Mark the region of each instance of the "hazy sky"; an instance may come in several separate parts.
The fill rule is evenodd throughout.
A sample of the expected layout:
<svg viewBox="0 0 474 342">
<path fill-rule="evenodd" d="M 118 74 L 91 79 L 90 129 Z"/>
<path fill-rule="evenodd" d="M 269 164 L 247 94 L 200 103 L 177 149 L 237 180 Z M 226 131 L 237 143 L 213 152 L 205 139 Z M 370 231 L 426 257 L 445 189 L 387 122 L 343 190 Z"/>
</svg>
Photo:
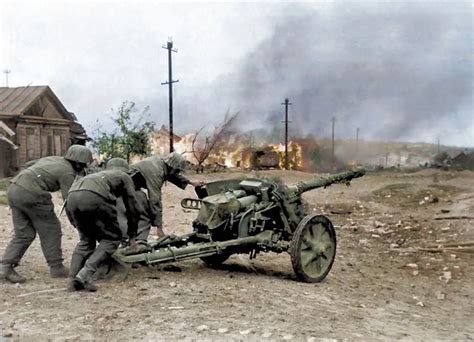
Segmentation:
<svg viewBox="0 0 474 342">
<path fill-rule="evenodd" d="M 474 147 L 473 81 L 473 4 L 465 1 L 410 1 L 258 2 L 177 2 L 171 3 L 144 1 L 0 1 L 0 69 L 10 69 L 9 86 L 49 85 L 69 111 L 74 112 L 90 134 L 95 129 L 97 118 L 106 126 L 112 108 L 117 108 L 125 100 L 135 101 L 139 109 L 150 106 L 151 119 L 159 125 L 168 121 L 168 89 L 160 83 L 167 80 L 167 51 L 161 48 L 171 36 L 179 53 L 173 54 L 174 79 L 180 79 L 174 87 L 175 129 L 180 134 L 220 122 L 227 109 L 240 112 L 239 122 L 244 130 L 264 127 L 271 131 L 282 127 L 284 97 L 290 97 L 291 134 L 326 137 L 331 135 L 331 117 L 336 117 L 336 136 L 354 138 L 356 127 L 360 127 L 360 137 L 367 139 L 435 142 Z"/>
</svg>

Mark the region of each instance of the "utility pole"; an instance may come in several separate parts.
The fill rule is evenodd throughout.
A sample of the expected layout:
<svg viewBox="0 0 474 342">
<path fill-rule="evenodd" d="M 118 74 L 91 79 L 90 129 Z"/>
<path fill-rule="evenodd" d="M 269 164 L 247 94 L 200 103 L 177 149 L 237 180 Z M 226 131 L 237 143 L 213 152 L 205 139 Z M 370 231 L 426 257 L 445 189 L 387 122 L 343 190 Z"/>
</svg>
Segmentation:
<svg viewBox="0 0 474 342">
<path fill-rule="evenodd" d="M 6 81 L 6 86 L 8 89 L 8 76 L 11 72 L 11 70 L 7 69 L 6 68 L 3 72 L 5 73 Z"/>
<path fill-rule="evenodd" d="M 356 160 L 358 159 L 359 143 L 359 132 L 360 130 L 358 126 L 356 129 L 356 148 L 355 146 L 356 151 L 355 156 Z"/>
<path fill-rule="evenodd" d="M 288 106 L 292 104 L 293 103 L 290 103 L 288 98 L 285 98 L 285 102 L 281 104 L 284 105 L 285 105 L 285 120 L 283 121 L 285 124 L 285 164 L 284 166 L 286 170 L 289 170 L 289 164 L 288 145 L 288 123 L 292 122 L 290 121 L 288 121 Z"/>
<path fill-rule="evenodd" d="M 334 116 L 332 119 L 332 156 L 331 160 L 332 170 L 334 170 L 335 166 L 335 123 L 336 119 Z"/>
<path fill-rule="evenodd" d="M 440 151 L 440 140 L 438 137 L 437 142 L 437 152 L 439 155 Z"/>
<path fill-rule="evenodd" d="M 172 80 L 172 52 L 177 52 L 177 50 L 173 48 L 173 41 L 169 37 L 167 44 L 161 47 L 168 50 L 168 82 L 163 82 L 160 84 L 169 86 L 169 130 L 170 148 L 170 153 L 174 151 L 173 144 L 173 136 L 174 138 L 173 129 L 173 103 L 172 84 L 180 81 L 178 80 Z"/>
</svg>

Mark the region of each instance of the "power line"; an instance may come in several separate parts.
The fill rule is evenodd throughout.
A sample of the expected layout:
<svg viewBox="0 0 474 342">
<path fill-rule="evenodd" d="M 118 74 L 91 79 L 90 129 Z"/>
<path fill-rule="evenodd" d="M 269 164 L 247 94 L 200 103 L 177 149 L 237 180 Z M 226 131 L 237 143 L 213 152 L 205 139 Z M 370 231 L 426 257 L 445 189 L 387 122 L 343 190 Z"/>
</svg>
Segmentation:
<svg viewBox="0 0 474 342">
<path fill-rule="evenodd" d="M 173 144 L 174 137 L 173 130 L 173 93 L 172 84 L 180 81 L 178 80 L 172 80 L 172 52 L 177 52 L 177 49 L 173 49 L 173 41 L 169 37 L 167 44 L 161 47 L 168 50 L 168 82 L 163 82 L 160 84 L 169 86 L 169 130 L 170 148 L 169 146 L 170 153 L 174 151 Z"/>
</svg>

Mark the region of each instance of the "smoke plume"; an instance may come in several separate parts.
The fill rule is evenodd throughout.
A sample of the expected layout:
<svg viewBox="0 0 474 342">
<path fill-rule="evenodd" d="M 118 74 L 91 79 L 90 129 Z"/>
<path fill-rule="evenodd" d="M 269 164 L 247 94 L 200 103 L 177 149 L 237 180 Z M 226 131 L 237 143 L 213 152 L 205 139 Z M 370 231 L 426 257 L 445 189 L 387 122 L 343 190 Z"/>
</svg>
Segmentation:
<svg viewBox="0 0 474 342">
<path fill-rule="evenodd" d="M 336 117 L 336 132 L 339 137 L 355 137 L 356 127 L 360 127 L 361 137 L 368 139 L 422 141 L 435 142 L 437 138 L 455 134 L 472 135 L 472 96 L 473 92 L 472 41 L 472 5 L 468 3 L 390 3 L 370 4 L 349 2 L 345 4 L 333 4 L 317 8 L 308 5 L 292 6 L 276 18 L 273 33 L 245 58 L 235 75 L 229 75 L 225 81 L 234 87 L 242 104 L 247 104 L 242 111 L 247 114 L 252 127 L 282 127 L 284 107 L 279 104 L 288 96 L 293 105 L 289 107 L 292 133 L 328 137 L 331 133 L 331 117 Z"/>
</svg>

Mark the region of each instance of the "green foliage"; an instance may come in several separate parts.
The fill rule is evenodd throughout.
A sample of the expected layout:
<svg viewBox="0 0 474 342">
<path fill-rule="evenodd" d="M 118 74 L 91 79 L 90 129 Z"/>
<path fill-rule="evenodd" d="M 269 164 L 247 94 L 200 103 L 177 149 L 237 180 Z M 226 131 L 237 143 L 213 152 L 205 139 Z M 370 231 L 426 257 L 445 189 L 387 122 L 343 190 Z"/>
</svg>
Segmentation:
<svg viewBox="0 0 474 342">
<path fill-rule="evenodd" d="M 8 200 L 6 195 L 0 195 L 0 205 L 8 205 Z"/>
<path fill-rule="evenodd" d="M 143 118 L 148 115 L 149 109 L 148 105 L 141 113 L 137 114 L 137 110 L 133 101 L 124 101 L 116 113 L 112 114 L 112 119 L 115 125 L 113 131 L 105 131 L 101 129 L 100 124 L 94 134 L 93 145 L 98 151 L 101 156 L 106 160 L 116 157 L 120 157 L 129 161 L 132 155 L 142 155 L 146 156 L 150 154 L 149 133 L 155 129 L 153 123 L 149 122 L 142 123 Z"/>
<path fill-rule="evenodd" d="M 7 191 L 10 185 L 10 178 L 3 178 L 5 179 L 0 179 L 0 191 Z"/>
</svg>

